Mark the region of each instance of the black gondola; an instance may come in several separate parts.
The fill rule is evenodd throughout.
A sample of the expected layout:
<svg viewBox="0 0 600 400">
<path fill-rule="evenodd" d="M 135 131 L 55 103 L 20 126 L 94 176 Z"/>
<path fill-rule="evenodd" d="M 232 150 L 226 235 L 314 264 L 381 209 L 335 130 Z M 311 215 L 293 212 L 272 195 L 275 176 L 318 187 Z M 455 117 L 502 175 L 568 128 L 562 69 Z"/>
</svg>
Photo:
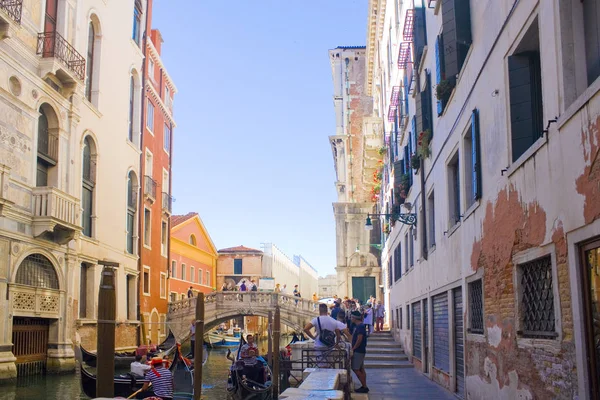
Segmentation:
<svg viewBox="0 0 600 400">
<path fill-rule="evenodd" d="M 174 368 L 172 369 L 173 375 L 174 387 L 173 400 L 192 400 L 194 396 L 193 371 L 189 362 L 180 357 L 177 357 L 174 362 Z M 206 360 L 205 358 L 203 364 Z"/>
<path fill-rule="evenodd" d="M 244 370 L 242 366 L 243 362 L 240 358 L 241 354 L 241 348 L 245 342 L 242 336 L 236 358 L 230 369 L 227 387 L 229 397 L 236 400 L 241 399 L 245 399 L 264 400 L 272 398 L 272 375 L 271 370 L 267 362 L 261 357 L 257 357 L 257 362 L 261 363 L 265 371 L 266 379 L 264 379 L 258 374 L 257 380 L 247 379 L 243 379 Z"/>
<path fill-rule="evenodd" d="M 141 389 L 144 383 L 144 377 L 134 375 L 130 373 L 115 375 L 114 380 L 114 393 L 115 397 L 124 397 L 126 398 L 140 389 Z M 96 398 L 96 376 L 85 368 L 83 364 L 81 366 L 81 384 L 83 391 L 89 398 Z M 181 356 L 178 349 L 176 348 L 172 363 L 169 368 L 173 372 Z"/>
<path fill-rule="evenodd" d="M 115 353 L 115 368 L 128 367 L 135 359 L 135 350 L 130 352 Z M 148 354 L 149 357 L 153 356 L 153 354 L 166 351 L 173 348 L 176 344 L 176 340 L 172 332 L 170 332 L 166 339 L 162 343 L 157 346 L 157 350 Z M 82 361 L 89 366 L 94 367 L 96 366 L 97 355 L 88 351 L 80 345 Z"/>
</svg>

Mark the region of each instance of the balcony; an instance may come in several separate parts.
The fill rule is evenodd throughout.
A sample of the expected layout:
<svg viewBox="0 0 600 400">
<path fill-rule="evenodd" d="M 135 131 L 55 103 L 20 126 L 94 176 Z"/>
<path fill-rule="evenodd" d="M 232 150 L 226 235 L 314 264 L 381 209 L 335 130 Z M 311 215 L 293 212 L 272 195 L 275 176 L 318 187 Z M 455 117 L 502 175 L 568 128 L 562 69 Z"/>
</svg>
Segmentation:
<svg viewBox="0 0 600 400">
<path fill-rule="evenodd" d="M 69 97 L 75 89 L 76 85 L 82 83 L 85 77 L 86 60 L 70 43 L 57 32 L 43 32 L 38 34 L 37 55 L 41 56 L 43 60 L 40 64 L 40 77 L 44 78 L 49 74 L 56 76 L 64 86 L 62 91 L 64 96 Z"/>
<path fill-rule="evenodd" d="M 9 284 L 9 298 L 12 305 L 13 315 L 18 316 L 25 316 L 29 317 L 33 315 L 45 318 L 59 318 L 61 301 L 60 294 L 58 290 L 35 287 L 17 284 Z"/>
<path fill-rule="evenodd" d="M 22 8 L 23 0 L 0 0 L 0 39 L 5 38 L 10 38 L 12 35 L 12 30 L 17 26 L 21 24 Z"/>
<path fill-rule="evenodd" d="M 144 196 L 152 202 L 154 202 L 156 198 L 156 193 L 157 183 L 149 176 L 144 176 Z"/>
<path fill-rule="evenodd" d="M 55 166 L 58 160 L 59 144 L 59 139 L 58 134 L 49 130 L 41 131 L 38 135 L 38 155 L 50 164 Z"/>
<path fill-rule="evenodd" d="M 80 212 L 80 203 L 78 199 L 59 190 L 53 187 L 36 187 L 32 189 L 33 199 L 33 204 L 32 208 L 33 220 L 33 235 L 36 237 L 42 237 L 60 244 L 65 244 L 74 238 L 76 234 L 82 230 Z"/>
<path fill-rule="evenodd" d="M 171 215 L 172 213 L 172 204 L 173 198 L 168 193 L 162 192 L 162 209 L 166 214 Z"/>
</svg>

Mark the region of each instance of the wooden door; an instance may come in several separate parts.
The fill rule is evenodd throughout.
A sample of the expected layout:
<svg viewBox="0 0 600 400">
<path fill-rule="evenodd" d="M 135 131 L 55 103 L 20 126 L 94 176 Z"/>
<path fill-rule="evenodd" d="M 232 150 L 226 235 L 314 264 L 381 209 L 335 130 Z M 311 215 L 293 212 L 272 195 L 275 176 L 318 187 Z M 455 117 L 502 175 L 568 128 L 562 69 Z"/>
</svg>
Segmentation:
<svg viewBox="0 0 600 400">
<path fill-rule="evenodd" d="M 17 372 L 19 376 L 32 375 L 45 373 L 46 368 L 49 328 L 49 320 L 45 319 L 15 317 L 13 320 L 13 352 L 16 358 Z"/>
<path fill-rule="evenodd" d="M 582 246 L 581 249 L 583 288 L 582 292 L 584 303 L 586 338 L 587 360 L 587 366 L 589 374 L 590 388 L 590 399 L 596 400 L 600 399 L 600 240 L 596 240 Z"/>
</svg>

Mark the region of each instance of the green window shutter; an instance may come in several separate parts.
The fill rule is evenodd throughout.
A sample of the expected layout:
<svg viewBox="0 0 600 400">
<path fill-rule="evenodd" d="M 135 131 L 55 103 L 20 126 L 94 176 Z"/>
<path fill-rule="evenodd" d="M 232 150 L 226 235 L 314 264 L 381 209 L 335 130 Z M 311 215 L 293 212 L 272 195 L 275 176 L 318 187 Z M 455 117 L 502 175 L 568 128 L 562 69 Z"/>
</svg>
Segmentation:
<svg viewBox="0 0 600 400">
<path fill-rule="evenodd" d="M 471 31 L 470 5 L 469 0 L 443 0 L 442 8 L 443 42 L 444 46 L 442 52 L 444 55 L 445 71 L 448 78 L 454 81 L 459 73 L 466 58 L 470 46 L 472 42 Z"/>
</svg>

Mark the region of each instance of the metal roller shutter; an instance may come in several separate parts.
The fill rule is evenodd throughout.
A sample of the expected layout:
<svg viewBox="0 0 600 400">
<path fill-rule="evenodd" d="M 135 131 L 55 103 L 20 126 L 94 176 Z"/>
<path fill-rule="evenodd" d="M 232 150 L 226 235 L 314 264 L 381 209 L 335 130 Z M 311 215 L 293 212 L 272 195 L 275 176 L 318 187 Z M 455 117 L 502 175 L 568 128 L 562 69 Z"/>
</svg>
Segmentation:
<svg viewBox="0 0 600 400">
<path fill-rule="evenodd" d="M 421 306 L 420 302 L 415 302 L 412 306 L 412 319 L 413 327 L 412 331 L 413 335 L 413 356 L 419 359 L 423 358 L 422 357 L 421 344 L 422 346 L 421 327 Z"/>
<path fill-rule="evenodd" d="M 449 347 L 449 330 L 448 307 L 448 296 L 446 292 L 437 296 L 433 297 L 433 336 L 434 366 L 438 369 L 447 373 L 450 373 Z"/>
<path fill-rule="evenodd" d="M 456 383 L 456 389 L 457 395 L 461 398 L 465 398 L 464 357 L 464 346 L 463 313 L 463 309 L 462 288 L 457 288 L 453 290 L 454 302 L 454 314 L 455 344 L 454 342 L 455 350 Z"/>
</svg>

